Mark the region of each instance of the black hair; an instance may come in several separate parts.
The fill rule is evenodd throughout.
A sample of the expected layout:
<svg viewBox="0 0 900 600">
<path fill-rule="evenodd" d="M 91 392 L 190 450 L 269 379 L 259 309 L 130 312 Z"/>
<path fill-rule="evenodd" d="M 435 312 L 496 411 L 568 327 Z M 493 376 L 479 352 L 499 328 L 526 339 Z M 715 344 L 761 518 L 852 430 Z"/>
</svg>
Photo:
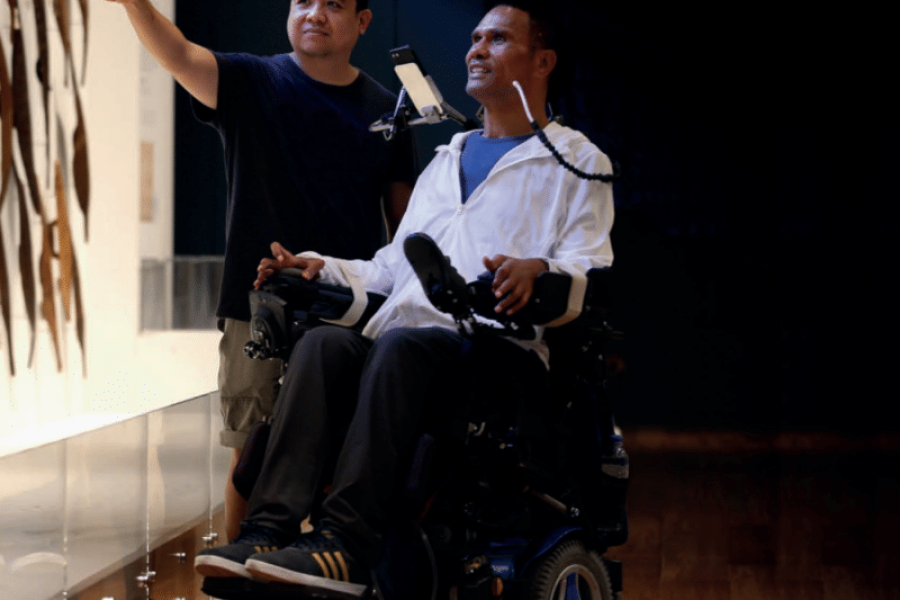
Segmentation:
<svg viewBox="0 0 900 600">
<path fill-rule="evenodd" d="M 356 0 L 356 11 L 357 13 L 362 11 L 368 9 L 369 0 Z"/>
<path fill-rule="evenodd" d="M 574 65 L 566 39 L 563 33 L 563 22 L 558 15 L 561 10 L 558 5 L 549 4 L 545 1 L 535 0 L 496 0 L 490 3 L 491 8 L 502 6 L 512 7 L 527 13 L 530 19 L 530 35 L 533 43 L 539 49 L 551 49 L 557 54 L 557 63 L 550 75 L 548 83 L 548 100 L 552 101 L 558 98 L 566 89 L 570 88 L 574 79 Z"/>
</svg>

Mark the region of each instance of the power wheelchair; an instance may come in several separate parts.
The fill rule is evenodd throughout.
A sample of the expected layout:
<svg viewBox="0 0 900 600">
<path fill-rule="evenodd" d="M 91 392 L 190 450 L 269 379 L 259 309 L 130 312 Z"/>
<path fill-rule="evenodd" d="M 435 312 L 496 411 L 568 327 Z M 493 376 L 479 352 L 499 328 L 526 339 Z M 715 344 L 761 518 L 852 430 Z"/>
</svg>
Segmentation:
<svg viewBox="0 0 900 600">
<path fill-rule="evenodd" d="M 580 282 L 565 274 L 543 273 L 537 280 L 530 304 L 512 318 L 495 314 L 490 273 L 466 283 L 427 235 L 414 233 L 405 240 L 404 249 L 432 304 L 453 316 L 462 334 L 475 341 L 484 336 L 526 339 L 535 335 L 535 326 L 570 321 L 543 331 L 550 348 L 550 401 L 541 417 L 540 438 L 531 434 L 528 415 L 515 415 L 510 419 L 447 423 L 425 430 L 411 459 L 405 484 L 397 492 L 396 518 L 388 534 L 382 560 L 374 571 L 372 596 L 382 600 L 442 598 L 460 600 L 496 598 L 590 600 L 620 600 L 622 592 L 622 564 L 603 555 L 608 548 L 626 543 L 628 532 L 625 502 L 628 484 L 628 459 L 615 426 L 606 386 L 618 363 L 605 353 L 618 334 L 606 323 L 610 271 L 595 268 Z M 267 280 L 259 291 L 251 292 L 251 338 L 244 350 L 251 358 L 288 358 L 295 342 L 310 328 L 340 318 L 354 301 L 351 289 L 310 282 L 289 269 Z M 290 600 L 308 597 L 286 585 L 244 586 L 240 591 L 207 577 L 203 590 L 215 598 Z M 369 293 L 367 309 L 354 327 L 361 327 L 385 298 Z M 474 362 L 485 358 L 473 352 Z"/>
</svg>

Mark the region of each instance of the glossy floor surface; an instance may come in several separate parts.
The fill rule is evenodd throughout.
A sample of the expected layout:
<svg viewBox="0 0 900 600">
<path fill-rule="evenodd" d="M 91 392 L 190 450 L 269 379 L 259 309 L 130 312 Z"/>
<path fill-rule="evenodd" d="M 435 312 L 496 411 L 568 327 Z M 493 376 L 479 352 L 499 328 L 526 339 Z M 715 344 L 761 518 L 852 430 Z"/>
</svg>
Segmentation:
<svg viewBox="0 0 900 600">
<path fill-rule="evenodd" d="M 900 600 L 900 436 L 844 436 L 829 434 L 801 434 L 755 435 L 716 432 L 676 433 L 640 431 L 625 434 L 631 461 L 631 485 L 628 502 L 631 533 L 629 543 L 608 553 L 623 561 L 626 600 L 769 600 Z"/>
<path fill-rule="evenodd" d="M 829 434 L 748 434 L 724 432 L 670 432 L 641 430 L 624 432 L 631 461 L 631 485 L 628 502 L 631 536 L 627 544 L 608 553 L 623 562 L 625 600 L 900 600 L 900 436 L 844 436 Z M 65 588 L 80 600 L 136 597 L 144 592 L 134 583 L 150 566 L 157 574 L 152 597 L 203 599 L 191 562 L 207 527 L 198 527 L 142 558 L 169 535 L 214 509 L 224 467 L 219 454 L 210 455 L 214 434 L 213 398 L 201 398 L 151 415 L 0 461 L 0 597 L 4 600 L 42 600 L 58 597 Z"/>
</svg>

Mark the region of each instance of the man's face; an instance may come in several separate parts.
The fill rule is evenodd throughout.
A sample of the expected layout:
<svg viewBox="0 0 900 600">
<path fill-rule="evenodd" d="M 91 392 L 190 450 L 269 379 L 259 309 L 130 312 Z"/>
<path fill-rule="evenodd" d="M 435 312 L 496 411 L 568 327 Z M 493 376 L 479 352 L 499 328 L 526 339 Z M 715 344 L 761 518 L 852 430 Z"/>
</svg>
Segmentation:
<svg viewBox="0 0 900 600">
<path fill-rule="evenodd" d="M 371 19 L 371 12 L 367 9 L 357 13 L 355 0 L 292 0 L 287 26 L 288 35 L 295 52 L 312 57 L 321 57 L 333 55 L 346 55 L 348 59 L 360 35 L 364 33 Z"/>
<path fill-rule="evenodd" d="M 530 17 L 526 12 L 512 7 L 499 6 L 487 13 L 472 34 L 472 45 L 466 56 L 466 63 L 468 71 L 467 93 L 486 106 L 518 98 L 512 83 L 515 79 L 526 88 L 534 75 L 535 50 L 532 45 L 530 34 Z"/>
</svg>

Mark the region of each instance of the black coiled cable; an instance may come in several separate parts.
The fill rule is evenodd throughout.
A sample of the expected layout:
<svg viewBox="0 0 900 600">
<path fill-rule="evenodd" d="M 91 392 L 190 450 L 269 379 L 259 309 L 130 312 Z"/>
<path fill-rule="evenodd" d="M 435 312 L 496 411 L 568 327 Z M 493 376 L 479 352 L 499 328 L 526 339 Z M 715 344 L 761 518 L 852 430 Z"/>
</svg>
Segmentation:
<svg viewBox="0 0 900 600">
<path fill-rule="evenodd" d="M 513 85 L 518 92 L 531 127 L 544 146 L 548 149 L 553 157 L 565 168 L 580 178 L 588 180 L 596 180 L 609 183 L 619 178 L 618 166 L 613 163 L 613 172 L 610 174 L 590 174 L 580 170 L 566 161 L 558 151 L 552 144 L 546 134 L 531 114 L 523 90 L 518 82 L 514 80 Z"/>
</svg>

